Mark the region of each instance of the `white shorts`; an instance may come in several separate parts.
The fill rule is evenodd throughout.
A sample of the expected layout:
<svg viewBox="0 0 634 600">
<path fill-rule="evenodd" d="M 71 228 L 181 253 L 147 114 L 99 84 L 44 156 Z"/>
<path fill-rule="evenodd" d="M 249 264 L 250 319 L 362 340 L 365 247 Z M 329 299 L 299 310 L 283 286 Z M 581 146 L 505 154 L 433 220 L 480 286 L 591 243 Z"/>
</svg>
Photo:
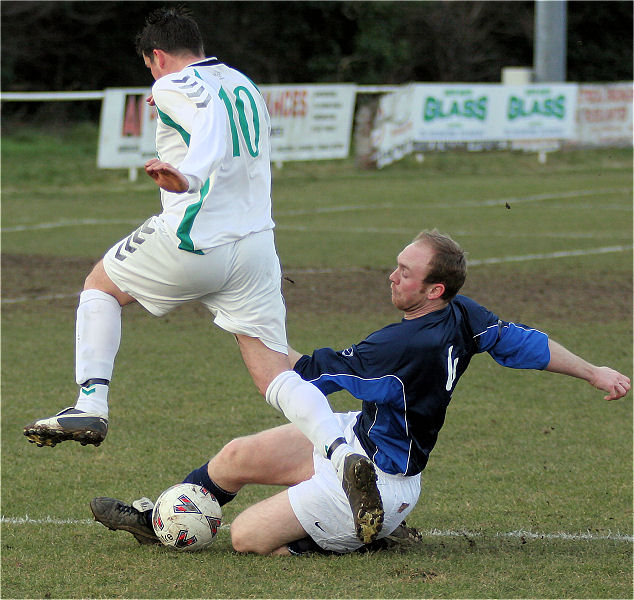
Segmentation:
<svg viewBox="0 0 634 600">
<path fill-rule="evenodd" d="M 287 342 L 285 324 L 286 312 L 281 290 L 281 269 L 275 248 L 273 230 L 251 234 L 239 240 L 216 247 L 206 254 L 198 254 L 178 249 L 179 240 L 159 216 L 154 216 L 107 252 L 103 260 L 104 269 L 111 280 L 124 292 L 130 295 L 155 316 L 162 316 L 182 304 L 196 300 L 206 306 L 214 316 L 214 322 L 226 331 L 260 339 L 266 346 L 287 355 Z"/>
<path fill-rule="evenodd" d="M 288 488 L 288 496 L 294 513 L 309 536 L 322 548 L 342 553 L 353 551 L 363 545 L 356 536 L 351 509 L 336 472 L 330 460 L 323 458 L 316 449 L 313 455 L 315 473 L 310 479 Z M 386 537 L 402 522 L 414 507 L 420 494 L 421 480 L 420 474 L 413 476 L 391 475 L 377 469 L 377 482 L 384 508 L 384 523 L 378 538 Z M 358 412 L 336 413 L 347 440 L 360 454 L 365 454 L 353 431 Z"/>
</svg>

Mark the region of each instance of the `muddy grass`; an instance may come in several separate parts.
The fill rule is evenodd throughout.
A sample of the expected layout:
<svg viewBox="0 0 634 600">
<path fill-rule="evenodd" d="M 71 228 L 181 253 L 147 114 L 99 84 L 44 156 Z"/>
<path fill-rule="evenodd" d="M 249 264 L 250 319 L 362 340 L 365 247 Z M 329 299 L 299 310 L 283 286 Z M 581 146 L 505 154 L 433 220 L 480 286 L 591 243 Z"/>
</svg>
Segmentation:
<svg viewBox="0 0 634 600">
<path fill-rule="evenodd" d="M 462 291 L 509 320 L 549 319 L 589 322 L 600 320 L 622 320 L 629 327 L 632 315 L 632 278 L 626 273 L 610 273 L 586 270 L 582 265 L 565 270 L 561 268 L 521 270 L 509 265 L 501 267 L 472 268 Z M 388 279 L 389 271 L 380 269 L 341 270 L 329 272 L 288 267 L 285 271 L 284 294 L 289 312 L 328 313 L 370 313 L 377 312 L 395 315 L 390 302 Z M 70 303 L 74 303 L 73 294 L 79 293 L 85 277 L 97 259 L 36 255 L 2 254 L 2 297 L 6 300 L 18 298 L 36 298 L 52 296 L 68 296 Z M 52 299 L 35 302 L 3 303 L 3 311 L 19 307 L 35 310 L 44 303 L 57 301 Z"/>
</svg>

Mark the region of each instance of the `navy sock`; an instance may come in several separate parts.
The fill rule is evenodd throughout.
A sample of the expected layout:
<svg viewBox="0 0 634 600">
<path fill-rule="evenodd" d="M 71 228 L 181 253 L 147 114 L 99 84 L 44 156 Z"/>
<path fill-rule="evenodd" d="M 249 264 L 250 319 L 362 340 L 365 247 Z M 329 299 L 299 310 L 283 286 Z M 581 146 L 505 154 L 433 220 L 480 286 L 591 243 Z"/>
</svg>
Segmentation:
<svg viewBox="0 0 634 600">
<path fill-rule="evenodd" d="M 215 496 L 221 506 L 229 502 L 234 499 L 237 493 L 228 492 L 220 487 L 210 479 L 207 469 L 208 463 L 205 463 L 204 465 L 188 474 L 182 483 L 193 483 L 203 486 Z"/>
</svg>

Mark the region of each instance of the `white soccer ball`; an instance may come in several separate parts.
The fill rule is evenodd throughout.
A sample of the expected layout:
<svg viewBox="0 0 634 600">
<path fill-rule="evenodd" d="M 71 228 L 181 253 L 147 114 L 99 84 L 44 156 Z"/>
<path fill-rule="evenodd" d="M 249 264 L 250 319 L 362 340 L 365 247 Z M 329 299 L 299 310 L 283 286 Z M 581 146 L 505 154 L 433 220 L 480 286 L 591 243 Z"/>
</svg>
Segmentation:
<svg viewBox="0 0 634 600">
<path fill-rule="evenodd" d="M 152 524 L 156 534 L 164 545 L 182 551 L 196 551 L 204 549 L 212 543 L 221 524 L 222 513 L 221 508 L 214 495 L 202 486 L 190 483 L 182 483 L 173 486 L 162 493 L 157 500 L 152 513 Z"/>
</svg>

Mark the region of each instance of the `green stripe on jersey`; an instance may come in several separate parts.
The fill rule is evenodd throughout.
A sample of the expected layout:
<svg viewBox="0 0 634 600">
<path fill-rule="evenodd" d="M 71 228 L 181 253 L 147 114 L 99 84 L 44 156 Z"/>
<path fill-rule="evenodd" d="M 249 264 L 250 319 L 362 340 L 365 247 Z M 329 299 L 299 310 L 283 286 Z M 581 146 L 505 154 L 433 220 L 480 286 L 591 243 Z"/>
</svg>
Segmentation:
<svg viewBox="0 0 634 600">
<path fill-rule="evenodd" d="M 183 128 L 178 124 L 168 115 L 156 107 L 159 117 L 164 124 L 175 129 L 181 136 L 186 145 L 189 147 L 190 141 L 190 134 Z"/>
<path fill-rule="evenodd" d="M 200 200 L 186 208 L 184 216 L 177 230 L 177 236 L 181 241 L 178 247 L 183 250 L 197 254 L 203 254 L 202 250 L 195 250 L 193 242 L 190 236 L 194 221 L 201 208 L 205 198 L 209 191 L 210 185 L 210 179 L 207 180 L 200 190 Z"/>
<path fill-rule="evenodd" d="M 190 234 L 194 221 L 202 206 L 205 197 L 209 191 L 210 183 L 208 179 L 201 189 L 199 201 L 187 207 L 185 211 L 184 216 L 177 230 L 177 236 L 181 241 L 178 247 L 183 250 L 197 254 L 203 254 L 202 250 L 195 250 Z M 186 145 L 189 146 L 191 136 L 187 131 L 175 122 L 172 118 L 157 107 L 158 116 L 164 124 L 175 129 L 181 136 Z"/>
</svg>

